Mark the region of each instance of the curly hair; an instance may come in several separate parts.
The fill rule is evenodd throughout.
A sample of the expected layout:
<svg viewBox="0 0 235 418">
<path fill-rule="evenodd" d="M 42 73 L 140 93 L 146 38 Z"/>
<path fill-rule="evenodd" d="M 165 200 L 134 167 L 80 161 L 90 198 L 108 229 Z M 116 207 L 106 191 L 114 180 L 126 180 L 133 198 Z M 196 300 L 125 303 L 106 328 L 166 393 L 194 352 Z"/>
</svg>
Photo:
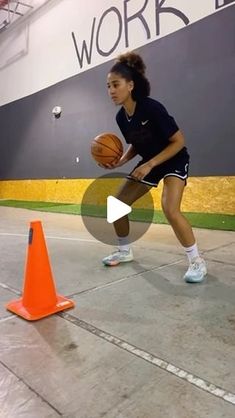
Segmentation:
<svg viewBox="0 0 235 418">
<path fill-rule="evenodd" d="M 115 73 L 119 74 L 128 81 L 134 81 L 134 87 L 132 91 L 132 97 L 135 101 L 149 96 L 150 92 L 150 84 L 148 79 L 146 78 L 145 73 L 146 66 L 141 56 L 136 53 L 131 51 L 120 55 L 116 58 L 115 62 L 110 71 L 111 73 Z"/>
</svg>

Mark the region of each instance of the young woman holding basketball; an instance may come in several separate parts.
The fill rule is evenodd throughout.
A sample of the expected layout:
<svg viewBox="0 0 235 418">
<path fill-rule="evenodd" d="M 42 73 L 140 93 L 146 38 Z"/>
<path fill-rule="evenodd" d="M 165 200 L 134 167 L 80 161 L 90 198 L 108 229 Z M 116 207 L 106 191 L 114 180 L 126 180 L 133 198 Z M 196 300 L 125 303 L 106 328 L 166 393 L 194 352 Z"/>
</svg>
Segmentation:
<svg viewBox="0 0 235 418">
<path fill-rule="evenodd" d="M 188 282 L 193 283 L 202 281 L 207 272 L 205 262 L 200 256 L 191 226 L 181 212 L 180 207 L 184 189 L 188 175 L 189 157 L 187 150 L 184 144 L 184 138 L 173 117 L 169 115 L 164 106 L 159 102 L 150 98 L 150 85 L 148 80 L 145 76 L 145 65 L 141 57 L 132 51 L 119 56 L 108 74 L 107 83 L 109 95 L 115 104 L 122 106 L 116 116 L 117 123 L 126 141 L 129 145 L 128 149 L 117 163 L 101 165 L 105 168 L 114 168 L 122 166 L 138 154 L 143 158 L 128 176 L 116 197 L 126 204 L 131 205 L 153 187 L 157 187 L 159 181 L 163 178 L 163 189 L 161 202 L 163 210 L 179 241 L 184 248 L 189 260 L 189 267 L 183 278 Z M 129 221 L 127 215 L 114 223 L 118 244 L 118 250 L 103 259 L 103 263 L 109 267 L 133 260 L 133 254 L 129 242 Z"/>
</svg>

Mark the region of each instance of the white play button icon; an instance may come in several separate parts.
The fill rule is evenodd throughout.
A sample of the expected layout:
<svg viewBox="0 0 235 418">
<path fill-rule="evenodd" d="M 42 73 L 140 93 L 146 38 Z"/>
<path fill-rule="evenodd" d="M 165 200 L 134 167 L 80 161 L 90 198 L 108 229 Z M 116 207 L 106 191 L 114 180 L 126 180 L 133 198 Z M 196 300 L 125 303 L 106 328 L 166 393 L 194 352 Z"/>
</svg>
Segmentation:
<svg viewBox="0 0 235 418">
<path fill-rule="evenodd" d="M 149 190 L 149 186 L 146 185 L 144 196 L 135 203 L 119 194 L 117 190 L 123 190 L 123 184 L 126 180 L 127 173 L 121 173 L 116 171 L 104 175 L 96 179 L 87 187 L 82 199 L 81 206 L 81 215 L 83 223 L 88 232 L 97 240 L 105 244 L 113 246 L 117 246 L 117 235 L 114 226 L 117 223 L 122 223 L 122 219 L 128 216 L 130 221 L 130 231 L 129 235 L 130 243 L 137 241 L 144 235 L 152 223 L 154 216 L 154 204 L 152 195 Z"/>
<path fill-rule="evenodd" d="M 119 219 L 128 214 L 132 211 L 132 208 L 118 199 L 112 196 L 108 196 L 107 201 L 107 221 L 108 223 L 112 223 Z"/>
</svg>

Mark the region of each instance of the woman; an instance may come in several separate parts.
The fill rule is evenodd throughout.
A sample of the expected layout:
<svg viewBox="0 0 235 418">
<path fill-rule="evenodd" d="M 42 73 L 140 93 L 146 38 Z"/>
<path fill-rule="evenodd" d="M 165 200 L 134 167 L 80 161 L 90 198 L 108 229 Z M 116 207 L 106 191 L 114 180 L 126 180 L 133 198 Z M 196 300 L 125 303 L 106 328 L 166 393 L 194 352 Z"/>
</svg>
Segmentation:
<svg viewBox="0 0 235 418">
<path fill-rule="evenodd" d="M 162 208 L 179 241 L 184 248 L 189 260 L 189 267 L 183 278 L 189 283 L 202 282 L 207 272 L 205 262 L 200 256 L 191 226 L 180 211 L 180 206 L 186 181 L 188 176 L 189 156 L 184 144 L 184 138 L 175 121 L 168 113 L 164 106 L 159 102 L 150 98 L 150 85 L 148 80 L 145 76 L 145 65 L 141 57 L 132 51 L 119 56 L 108 74 L 107 83 L 109 95 L 115 104 L 122 106 L 115 117 L 119 127 L 129 147 L 118 162 L 101 166 L 108 169 L 120 167 L 139 154 L 143 158 L 128 176 L 116 197 L 126 204 L 131 205 L 153 187 L 157 187 L 159 181 L 163 178 Z M 114 223 L 118 244 L 118 250 L 103 259 L 103 263 L 108 266 L 113 266 L 125 262 L 133 261 L 133 255 L 128 238 L 129 232 L 129 221 L 127 215 Z"/>
</svg>

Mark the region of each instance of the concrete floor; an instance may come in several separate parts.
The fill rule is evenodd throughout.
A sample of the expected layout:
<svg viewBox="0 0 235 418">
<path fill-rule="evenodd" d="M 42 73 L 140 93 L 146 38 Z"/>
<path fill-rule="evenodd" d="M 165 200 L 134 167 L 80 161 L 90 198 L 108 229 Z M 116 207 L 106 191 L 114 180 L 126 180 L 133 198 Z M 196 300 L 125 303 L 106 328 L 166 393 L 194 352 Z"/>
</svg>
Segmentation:
<svg viewBox="0 0 235 418">
<path fill-rule="evenodd" d="M 185 284 L 182 278 L 187 265 L 185 257 L 170 228 L 164 225 L 153 225 L 144 236 L 132 246 L 137 261 L 113 268 L 103 267 L 100 261 L 112 248 L 97 241 L 86 231 L 79 216 L 33 212 L 26 210 L 1 207 L 0 212 L 0 253 L 0 414 L 0 418 L 49 418 L 62 416 L 72 418 L 235 418 L 235 232 L 195 230 L 199 246 L 207 260 L 209 273 L 205 283 L 196 285 Z M 29 222 L 37 219 L 42 221 L 58 293 L 71 297 L 76 303 L 76 308 L 35 322 L 28 322 L 6 311 L 4 304 L 18 297 L 22 288 L 28 237 Z"/>
</svg>

